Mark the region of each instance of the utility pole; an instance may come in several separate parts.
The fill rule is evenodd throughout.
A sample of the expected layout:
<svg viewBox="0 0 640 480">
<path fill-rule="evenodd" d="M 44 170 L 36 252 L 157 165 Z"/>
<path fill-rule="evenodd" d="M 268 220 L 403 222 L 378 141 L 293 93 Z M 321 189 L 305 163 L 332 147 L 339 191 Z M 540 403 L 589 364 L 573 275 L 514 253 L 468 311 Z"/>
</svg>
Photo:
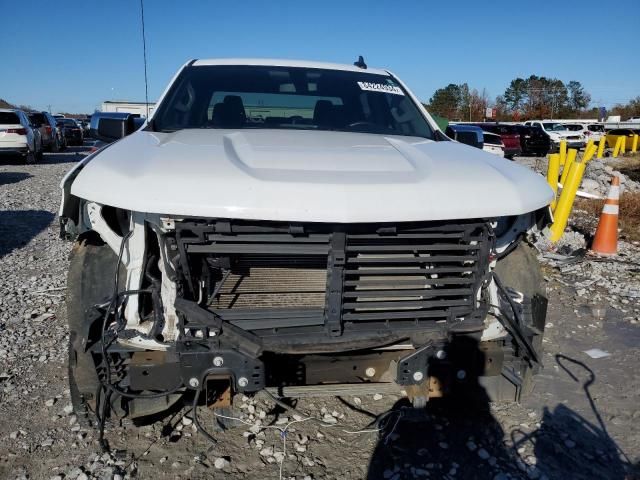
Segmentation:
<svg viewBox="0 0 640 480">
<path fill-rule="evenodd" d="M 48 106 L 48 112 L 51 113 L 51 104 L 46 105 Z"/>
<path fill-rule="evenodd" d="M 554 89 L 551 90 L 552 98 L 551 116 L 551 120 L 553 120 L 553 116 L 556 104 L 557 98 L 557 94 L 556 96 L 557 91 Z"/>
</svg>

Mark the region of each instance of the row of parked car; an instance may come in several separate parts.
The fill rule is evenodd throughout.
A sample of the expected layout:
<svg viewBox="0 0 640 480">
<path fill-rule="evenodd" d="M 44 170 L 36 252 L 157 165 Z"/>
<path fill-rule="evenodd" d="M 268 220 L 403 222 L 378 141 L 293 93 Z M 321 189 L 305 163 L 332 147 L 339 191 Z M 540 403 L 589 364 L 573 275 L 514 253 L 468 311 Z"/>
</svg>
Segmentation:
<svg viewBox="0 0 640 480">
<path fill-rule="evenodd" d="M 63 151 L 70 145 L 83 145 L 85 133 L 89 127 L 89 123 L 85 121 L 67 118 L 62 115 L 53 115 L 48 112 L 26 112 L 16 109 L 0 109 L 0 155 L 20 156 L 27 163 L 32 163 L 42 158 L 44 151 L 55 152 Z"/>
<path fill-rule="evenodd" d="M 26 112 L 16 109 L 0 109 L 0 154 L 19 155 L 29 164 L 41 158 L 44 151 L 57 152 L 65 150 L 68 145 L 83 145 L 85 136 L 94 136 L 101 144 L 109 137 L 120 138 L 123 133 L 118 131 L 125 128 L 128 133 L 138 128 L 145 120 L 138 115 L 119 113 L 98 113 L 85 120 L 66 118 L 62 115 L 53 115 L 47 112 Z M 533 120 L 521 124 L 489 122 L 449 124 L 445 132 L 450 138 L 461 142 L 510 159 L 517 155 L 530 156 L 542 156 L 558 150 L 561 141 L 566 141 L 569 148 L 582 149 L 590 139 L 597 143 L 606 133 L 608 145 L 611 149 L 618 135 L 631 138 L 639 131 L 627 129 L 618 129 L 605 132 L 604 125 L 595 123 L 541 121 Z"/>
<path fill-rule="evenodd" d="M 446 134 L 453 139 L 510 159 L 517 155 L 532 156 L 542 156 L 558 150 L 561 141 L 566 140 L 568 147 L 580 149 L 584 147 L 589 140 L 599 141 L 605 133 L 603 124 L 587 124 L 578 122 L 562 123 L 551 121 L 539 121 L 533 120 L 522 124 L 490 123 L 474 123 L 452 124 L 447 127 Z"/>
</svg>

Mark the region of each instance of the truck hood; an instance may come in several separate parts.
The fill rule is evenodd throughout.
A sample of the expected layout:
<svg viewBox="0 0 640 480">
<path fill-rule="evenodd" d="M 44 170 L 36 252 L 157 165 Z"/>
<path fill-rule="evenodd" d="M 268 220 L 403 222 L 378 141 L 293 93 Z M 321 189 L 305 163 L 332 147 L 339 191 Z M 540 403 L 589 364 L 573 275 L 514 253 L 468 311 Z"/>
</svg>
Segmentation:
<svg viewBox="0 0 640 480">
<path fill-rule="evenodd" d="M 293 221 L 350 223 L 357 222 L 387 222 L 491 217 L 527 213 L 549 204 L 553 194 L 543 177 L 526 168 L 477 149 L 452 141 L 434 142 L 423 138 L 323 131 L 190 129 L 169 133 L 139 131 L 96 154 L 81 170 L 72 184 L 71 193 L 77 197 L 129 210 L 167 215 Z"/>
</svg>

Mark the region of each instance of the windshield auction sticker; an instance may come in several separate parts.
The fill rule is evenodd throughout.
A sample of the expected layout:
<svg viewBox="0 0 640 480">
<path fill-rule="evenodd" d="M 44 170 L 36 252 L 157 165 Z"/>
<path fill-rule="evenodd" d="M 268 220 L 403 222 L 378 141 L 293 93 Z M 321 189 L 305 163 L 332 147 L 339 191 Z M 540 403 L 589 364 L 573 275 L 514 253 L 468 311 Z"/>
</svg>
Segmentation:
<svg viewBox="0 0 640 480">
<path fill-rule="evenodd" d="M 379 83 L 375 83 L 365 82 L 358 81 L 357 83 L 361 89 L 361 90 L 379 92 L 383 93 L 387 93 L 404 96 L 404 92 L 397 86 Z"/>
</svg>

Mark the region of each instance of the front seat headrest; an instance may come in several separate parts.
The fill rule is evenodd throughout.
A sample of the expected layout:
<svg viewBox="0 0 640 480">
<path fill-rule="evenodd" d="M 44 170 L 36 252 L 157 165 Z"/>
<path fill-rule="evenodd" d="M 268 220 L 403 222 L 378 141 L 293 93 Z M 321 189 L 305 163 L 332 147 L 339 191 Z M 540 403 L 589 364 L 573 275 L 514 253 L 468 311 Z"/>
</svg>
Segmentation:
<svg viewBox="0 0 640 480">
<path fill-rule="evenodd" d="M 211 125 L 218 127 L 223 127 L 227 122 L 225 105 L 222 103 L 216 103 L 213 108 L 211 121 Z"/>
<path fill-rule="evenodd" d="M 333 121 L 333 103 L 328 100 L 318 100 L 314 108 L 313 120 L 315 125 L 322 126 L 328 126 L 332 125 Z"/>
<path fill-rule="evenodd" d="M 230 128 L 238 128 L 243 126 L 246 121 L 246 115 L 243 103 L 241 97 L 236 95 L 227 95 L 224 99 L 225 112 L 227 127 Z"/>
</svg>

